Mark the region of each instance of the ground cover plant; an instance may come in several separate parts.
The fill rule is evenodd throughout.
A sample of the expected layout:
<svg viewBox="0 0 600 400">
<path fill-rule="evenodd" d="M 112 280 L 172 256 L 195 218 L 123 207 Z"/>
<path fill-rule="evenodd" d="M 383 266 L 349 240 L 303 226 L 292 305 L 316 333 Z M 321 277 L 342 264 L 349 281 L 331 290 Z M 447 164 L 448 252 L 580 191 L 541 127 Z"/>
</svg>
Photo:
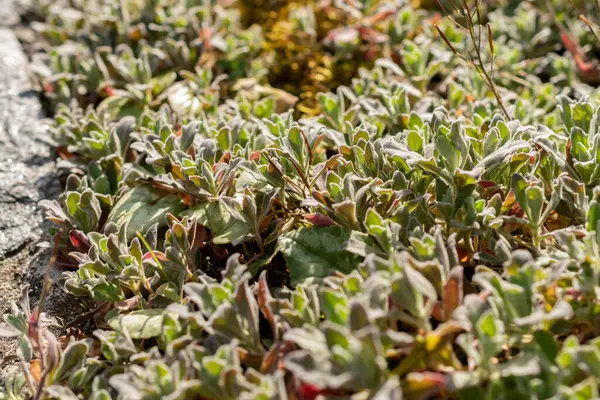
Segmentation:
<svg viewBox="0 0 600 400">
<path fill-rule="evenodd" d="M 600 2 L 571 0 L 523 1 L 234 0 L 33 0 L 22 12 L 31 29 L 25 44 L 31 53 L 33 75 L 53 116 L 52 133 L 65 190 L 59 199 L 41 203 L 53 227 L 54 256 L 49 268 L 62 268 L 65 292 L 92 304 L 88 313 L 74 317 L 58 338 L 39 320 L 43 298 L 32 308 L 26 287 L 0 327 L 0 334 L 17 338 L 21 374 L 5 378 L 1 399 L 317 399 L 590 399 L 599 397 L 600 363 L 600 71 Z"/>
</svg>

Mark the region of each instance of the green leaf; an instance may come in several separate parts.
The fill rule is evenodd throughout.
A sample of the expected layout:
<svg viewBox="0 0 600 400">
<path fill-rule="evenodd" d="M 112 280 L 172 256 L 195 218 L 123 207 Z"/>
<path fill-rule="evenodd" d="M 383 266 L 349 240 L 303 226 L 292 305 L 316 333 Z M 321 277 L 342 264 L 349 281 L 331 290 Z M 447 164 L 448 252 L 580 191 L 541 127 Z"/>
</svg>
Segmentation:
<svg viewBox="0 0 600 400">
<path fill-rule="evenodd" d="M 21 337 L 18 344 L 17 350 L 17 354 L 19 358 L 25 361 L 30 361 L 32 357 L 33 353 L 33 351 L 31 343 L 29 339 L 25 336 L 21 336 Z"/>
<path fill-rule="evenodd" d="M 443 136 L 438 136 L 435 143 L 436 149 L 440 155 L 442 159 L 444 159 L 451 173 L 453 173 L 460 165 L 461 153 L 455 146 L 447 137 Z"/>
<path fill-rule="evenodd" d="M 251 235 L 251 228 L 240 216 L 233 214 L 229 208 L 221 201 L 207 203 L 201 204 L 194 208 L 183 212 L 182 215 L 191 217 L 196 219 L 200 225 L 203 225 L 210 229 L 214 236 L 213 241 L 216 244 L 225 244 L 232 243 L 236 245 L 248 239 Z"/>
<path fill-rule="evenodd" d="M 323 311 L 327 319 L 337 324 L 344 325 L 346 324 L 350 312 L 348 302 L 342 293 L 324 287 L 322 294 L 322 305 Z"/>
<path fill-rule="evenodd" d="M 529 186 L 526 180 L 522 176 L 518 174 L 513 174 L 512 179 L 511 186 L 512 184 L 512 190 L 514 191 L 517 202 L 523 211 L 530 217 L 530 212 L 527 194 L 526 190 Z"/>
<path fill-rule="evenodd" d="M 103 390 L 94 391 L 91 395 L 89 399 L 92 400 L 111 400 L 111 397 L 109 393 L 106 389 L 101 389 Z"/>
<path fill-rule="evenodd" d="M 576 385 L 571 388 L 572 394 L 568 399 L 581 400 L 588 400 L 597 399 L 599 395 L 598 385 L 597 378 L 592 376 L 585 379 Z"/>
<path fill-rule="evenodd" d="M 591 122 L 594 115 L 594 111 L 592 107 L 589 103 L 578 103 L 573 106 L 572 111 L 572 115 L 573 121 L 575 125 L 582 129 L 584 132 L 588 132 L 590 127 Z"/>
<path fill-rule="evenodd" d="M 279 238 L 279 245 L 284 256 L 290 272 L 292 285 L 296 285 L 308 277 L 323 278 L 337 271 L 348 273 L 356 269 L 362 259 L 349 253 L 345 248 L 345 244 L 352 238 L 367 243 L 371 242 L 367 236 L 343 227 L 335 226 L 329 227 L 302 228 L 285 234 Z"/>
<path fill-rule="evenodd" d="M 103 281 L 97 284 L 90 288 L 90 292 L 93 299 L 97 301 L 121 301 L 125 299 L 124 294 L 122 290 L 119 285 L 114 283 L 103 280 Z"/>
<path fill-rule="evenodd" d="M 107 222 L 114 223 L 120 228 L 123 224 L 127 224 L 126 235 L 128 241 L 133 239 L 138 231 L 144 233 L 153 225 L 157 222 L 159 228 L 166 225 L 166 215 L 169 213 L 176 215 L 185 207 L 182 201 L 178 196 L 171 195 L 165 196 L 152 188 L 148 186 L 137 186 L 125 194 L 115 205 L 109 214 Z"/>
<path fill-rule="evenodd" d="M 554 364 L 559 350 L 558 346 L 553 337 L 548 332 L 544 331 L 535 331 L 534 334 L 535 341 L 537 345 L 538 345 L 550 362 Z"/>
<path fill-rule="evenodd" d="M 588 211 L 587 218 L 587 230 L 591 232 L 598 230 L 598 223 L 600 220 L 600 207 L 597 201 L 593 200 L 590 204 Z"/>
<path fill-rule="evenodd" d="M 534 226 L 538 227 L 543 221 L 540 221 L 542 214 L 543 206 L 545 198 L 543 191 L 540 187 L 535 186 L 531 186 L 524 190 L 527 198 L 528 210 L 528 217 Z"/>
<path fill-rule="evenodd" d="M 88 351 L 88 347 L 85 342 L 81 341 L 70 343 L 64 351 L 58 368 L 55 373 L 54 377 L 54 381 L 59 382 L 65 379 L 78 368 L 83 365 L 85 358 Z"/>
<path fill-rule="evenodd" d="M 137 118 L 143 111 L 143 106 L 139 103 L 134 103 L 129 96 L 114 95 L 105 99 L 98 105 L 97 109 L 98 113 L 108 120 L 118 120 L 122 117 L 127 116 L 133 116 Z"/>
<path fill-rule="evenodd" d="M 407 137 L 407 143 L 410 149 L 420 154 L 422 153 L 423 143 L 423 137 L 417 131 L 413 130 L 411 131 L 410 131 Z"/>
<path fill-rule="evenodd" d="M 161 335 L 163 321 L 164 309 L 146 309 L 144 310 L 134 311 L 125 315 L 118 315 L 112 318 L 107 321 L 111 328 L 119 332 L 127 331 L 132 339 L 143 339 L 155 337 Z"/>
</svg>

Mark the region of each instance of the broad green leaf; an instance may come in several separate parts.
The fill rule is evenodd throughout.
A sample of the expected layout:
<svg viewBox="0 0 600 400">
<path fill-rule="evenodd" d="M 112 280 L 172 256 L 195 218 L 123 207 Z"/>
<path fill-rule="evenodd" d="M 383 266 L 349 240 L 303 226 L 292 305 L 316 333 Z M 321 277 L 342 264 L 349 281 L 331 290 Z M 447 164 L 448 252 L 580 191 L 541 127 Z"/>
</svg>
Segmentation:
<svg viewBox="0 0 600 400">
<path fill-rule="evenodd" d="M 407 137 L 407 143 L 409 147 L 411 150 L 421 154 L 422 153 L 423 143 L 423 139 L 421 135 L 417 131 L 413 130 L 411 131 L 410 131 Z"/>
<path fill-rule="evenodd" d="M 184 211 L 182 215 L 191 217 L 196 219 L 199 224 L 208 227 L 214 236 L 213 241 L 216 244 L 227 244 L 229 243 L 238 244 L 248 239 L 251 235 L 251 228 L 243 219 L 236 215 L 221 201 L 212 202 L 201 204 L 192 209 Z"/>
<path fill-rule="evenodd" d="M 89 288 L 92 298 L 97 301 L 121 301 L 125 299 L 124 294 L 120 286 L 112 282 L 107 281 L 103 279 L 101 282 Z"/>
<path fill-rule="evenodd" d="M 88 347 L 86 343 L 82 341 L 78 341 L 69 344 L 62 354 L 61 360 L 58 368 L 55 373 L 54 378 L 55 381 L 61 381 L 67 377 L 84 363 L 86 355 L 88 351 Z"/>
<path fill-rule="evenodd" d="M 134 238 L 137 232 L 145 233 L 153 224 L 158 223 L 159 228 L 166 225 L 166 215 L 169 213 L 176 215 L 184 208 L 183 201 L 177 196 L 171 195 L 165 196 L 149 186 L 137 186 L 125 194 L 115 205 L 108 217 L 108 223 L 113 222 L 119 227 L 126 223 L 127 224 L 126 235 L 128 241 Z"/>
<path fill-rule="evenodd" d="M 348 273 L 354 270 L 361 262 L 360 258 L 349 253 L 345 248 L 345 244 L 352 238 L 367 243 L 371 242 L 366 235 L 339 226 L 329 227 L 302 228 L 285 234 L 279 238 L 279 245 L 285 257 L 288 268 L 290 272 L 292 285 L 296 285 L 308 277 L 323 278 L 337 271 Z"/>
<path fill-rule="evenodd" d="M 527 195 L 526 190 L 529 186 L 526 180 L 519 174 L 515 174 L 512 176 L 512 180 L 511 184 L 518 204 L 525 213 L 530 216 L 529 204 Z"/>
<path fill-rule="evenodd" d="M 438 136 L 435 143 L 436 149 L 442 158 L 448 166 L 450 173 L 454 173 L 455 170 L 460 167 L 461 154 L 454 144 L 445 136 Z"/>
<path fill-rule="evenodd" d="M 581 128 L 584 132 L 588 132 L 590 127 L 591 122 L 594 115 L 594 111 L 590 103 L 576 103 L 572 108 L 572 115 L 573 121 L 577 127 Z"/>
<path fill-rule="evenodd" d="M 538 227 L 543 221 L 540 221 L 542 214 L 545 197 L 543 191 L 540 187 L 536 186 L 531 186 L 524 190 L 527 198 L 528 212 L 528 216 L 530 220 L 534 226 Z"/>
<path fill-rule="evenodd" d="M 144 310 L 134 311 L 128 314 L 115 316 L 107 321 L 111 328 L 119 332 L 127 331 L 131 338 L 136 339 L 145 339 L 155 337 L 161 335 L 163 321 L 164 309 L 146 309 Z"/>
<path fill-rule="evenodd" d="M 552 335 L 545 331 L 535 331 L 534 334 L 535 341 L 537 345 L 538 345 L 550 362 L 554 364 L 559 350 L 558 346 Z"/>
<path fill-rule="evenodd" d="M 17 356 L 21 359 L 26 361 L 30 361 L 33 355 L 33 351 L 31 343 L 27 336 L 23 335 L 20 339 L 18 343 L 17 351 Z"/>
</svg>

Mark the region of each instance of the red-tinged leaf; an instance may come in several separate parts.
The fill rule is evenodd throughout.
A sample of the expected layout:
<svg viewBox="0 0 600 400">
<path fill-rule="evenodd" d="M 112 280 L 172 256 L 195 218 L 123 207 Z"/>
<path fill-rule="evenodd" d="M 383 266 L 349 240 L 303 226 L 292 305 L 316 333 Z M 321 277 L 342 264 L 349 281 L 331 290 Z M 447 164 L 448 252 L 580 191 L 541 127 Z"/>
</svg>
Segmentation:
<svg viewBox="0 0 600 400">
<path fill-rule="evenodd" d="M 463 300 L 463 266 L 455 266 L 451 271 L 448 281 L 444 288 L 443 296 L 444 320 L 447 321 L 451 318 L 453 311 L 461 305 Z"/>
<path fill-rule="evenodd" d="M 528 161 L 530 165 L 534 165 L 536 161 L 536 156 L 537 155 L 533 154 L 529 156 L 529 160 Z"/>
<path fill-rule="evenodd" d="M 83 253 L 87 252 L 90 248 L 90 243 L 86 235 L 82 231 L 74 230 L 69 231 L 69 238 L 71 243 L 75 249 Z"/>
<path fill-rule="evenodd" d="M 563 31 L 563 32 L 560 33 L 561 42 L 562 41 L 566 49 L 573 54 L 577 53 L 577 48 L 574 43 L 570 38 L 567 33 Z"/>
<path fill-rule="evenodd" d="M 247 366 L 255 369 L 259 369 L 263 361 L 263 357 L 264 356 L 252 353 L 242 347 L 237 347 L 237 352 L 240 359 L 241 363 Z"/>
<path fill-rule="evenodd" d="M 230 152 L 228 151 L 229 152 L 225 152 L 219 161 L 219 163 L 224 163 L 228 164 L 230 161 L 232 157 Z M 217 165 L 216 163 L 215 165 Z"/>
<path fill-rule="evenodd" d="M 50 216 L 46 218 L 48 219 L 51 223 L 52 222 L 57 225 L 61 225 L 63 222 L 64 221 L 60 218 L 58 218 Z"/>
<path fill-rule="evenodd" d="M 315 191 L 313 191 L 312 194 L 312 196 L 315 200 L 324 205 L 328 205 L 328 202 L 323 194 L 319 192 Z"/>
<path fill-rule="evenodd" d="M 398 198 L 394 200 L 393 200 L 392 204 L 390 208 L 390 211 L 395 210 L 398 206 L 400 203 L 400 199 Z"/>
<path fill-rule="evenodd" d="M 182 193 L 181 196 L 182 199 L 185 206 L 188 207 L 192 206 L 193 204 L 193 200 L 192 196 L 186 193 Z"/>
<path fill-rule="evenodd" d="M 488 248 L 484 249 L 482 251 L 493 256 L 496 256 L 496 253 L 490 249 Z"/>
<path fill-rule="evenodd" d="M 319 134 L 314 141 L 313 145 L 313 149 L 317 148 L 320 144 L 327 136 L 326 134 Z"/>
<path fill-rule="evenodd" d="M 429 20 L 432 26 L 433 25 L 437 25 L 441 23 L 442 19 L 442 15 L 438 13 L 437 13 L 433 15 Z"/>
<path fill-rule="evenodd" d="M 573 156 L 571 152 L 572 147 L 572 143 L 570 137 L 567 141 L 565 151 L 566 151 L 566 155 L 567 161 L 570 165 L 573 165 Z"/>
<path fill-rule="evenodd" d="M 522 217 L 523 217 L 525 213 L 524 212 L 517 202 L 515 202 L 512 206 L 510 211 L 509 214 L 509 215 L 513 215 L 521 218 Z"/>
<path fill-rule="evenodd" d="M 300 389 L 302 399 L 305 400 L 314 400 L 320 393 L 321 395 L 321 389 L 320 389 L 314 385 L 307 383 L 303 383 L 301 386 L 301 391 Z"/>
<path fill-rule="evenodd" d="M 275 342 L 268 351 L 263 358 L 262 363 L 260 367 L 260 372 L 264 374 L 269 374 L 273 372 L 278 369 L 283 368 L 283 364 L 282 361 L 284 356 L 295 349 L 295 347 L 289 340 L 284 342 Z"/>
<path fill-rule="evenodd" d="M 261 151 L 257 151 L 253 153 L 252 153 L 249 160 L 257 162 L 260 160 L 261 155 Z"/>
<path fill-rule="evenodd" d="M 456 249 L 459 259 L 460 263 L 465 263 L 469 262 L 472 256 L 472 253 L 467 249 L 463 247 L 457 246 Z"/>
<path fill-rule="evenodd" d="M 128 299 L 118 302 L 114 302 L 114 307 L 117 308 L 122 311 L 133 311 L 139 308 L 139 299 L 135 297 L 133 298 Z"/>
<path fill-rule="evenodd" d="M 213 31 L 212 28 L 205 26 L 200 30 L 199 37 L 204 43 L 206 50 L 211 50 L 212 48 L 211 40 L 213 35 Z"/>
<path fill-rule="evenodd" d="M 328 396 L 338 396 L 343 394 L 340 390 L 326 389 L 328 388 L 322 389 L 312 384 L 308 383 L 302 383 L 300 388 L 301 398 L 304 400 L 315 400 L 319 395 Z"/>
<path fill-rule="evenodd" d="M 426 372 L 415 372 L 407 374 L 403 387 L 403 394 L 408 398 L 417 400 L 418 399 L 427 399 L 440 394 L 446 390 L 448 379 L 443 373 L 424 371 Z"/>
<path fill-rule="evenodd" d="M 279 337 L 279 331 L 278 333 L 276 322 L 270 306 L 269 304 L 272 298 L 266 279 L 266 275 L 267 271 L 266 270 L 261 273 L 259 280 L 257 297 L 257 301 L 260 309 L 263 314 L 269 323 L 271 327 L 273 336 L 276 341 Z"/>
<path fill-rule="evenodd" d="M 592 64 L 585 61 L 583 52 L 579 44 L 573 41 L 566 32 L 560 32 L 560 38 L 568 52 L 572 55 L 578 70 L 579 74 L 587 81 L 596 82 L 600 81 L 600 71 L 597 67 Z"/>
<path fill-rule="evenodd" d="M 431 315 L 438 321 L 442 322 L 444 319 L 444 311 L 441 302 L 438 301 L 434 303 L 434 304 Z"/>
<path fill-rule="evenodd" d="M 587 81 L 594 82 L 598 82 L 600 79 L 600 70 L 594 66 L 594 65 L 583 60 L 582 56 L 576 55 L 578 56 L 574 56 L 575 62 L 578 69 L 580 75 Z"/>
<path fill-rule="evenodd" d="M 571 296 L 575 299 L 582 296 L 583 294 L 583 292 L 577 289 L 573 288 L 569 288 L 565 291 L 567 295 Z"/>
<path fill-rule="evenodd" d="M 390 10 L 383 11 L 365 18 L 363 21 L 364 24 L 369 25 L 375 24 L 381 22 L 385 20 L 389 17 L 396 14 L 396 11 L 390 9 Z"/>
<path fill-rule="evenodd" d="M 148 260 L 153 259 L 153 253 L 159 261 L 167 261 L 166 255 L 163 253 L 158 251 L 154 251 L 152 252 L 148 252 L 143 255 L 142 259 L 144 260 Z"/>
<path fill-rule="evenodd" d="M 134 27 L 136 28 L 131 29 L 129 33 L 129 39 L 132 41 L 139 41 L 142 37 L 142 32 L 140 28 Z"/>
<path fill-rule="evenodd" d="M 27 337 L 31 340 L 34 351 L 39 351 L 38 343 L 39 345 L 39 314 L 37 308 L 32 311 L 32 312 L 28 320 L 28 324 Z"/>
<path fill-rule="evenodd" d="M 51 94 L 55 92 L 54 86 L 52 83 L 48 82 L 44 82 L 42 86 L 45 93 Z"/>
<path fill-rule="evenodd" d="M 68 151 L 66 147 L 62 146 L 58 146 L 56 149 L 57 154 L 64 160 L 68 160 L 74 158 L 74 155 Z"/>
<path fill-rule="evenodd" d="M 365 42 L 375 44 L 379 44 L 384 43 L 388 41 L 388 35 L 387 35 L 376 30 L 368 27 L 362 27 L 358 28 L 358 33 L 359 31 L 360 36 Z"/>
<path fill-rule="evenodd" d="M 334 225 L 335 223 L 331 218 L 327 216 L 320 213 L 315 213 L 311 214 L 305 214 L 304 216 L 308 221 L 317 226 L 324 227 L 326 227 Z"/>
<path fill-rule="evenodd" d="M 502 196 L 502 192 L 503 193 L 501 188 L 496 182 L 492 181 L 482 180 L 483 181 L 478 181 L 479 186 L 482 188 L 485 196 L 492 196 L 499 192 Z"/>
<path fill-rule="evenodd" d="M 496 182 L 487 180 L 482 180 L 477 183 L 484 189 L 487 189 L 492 187 L 496 187 L 498 186 Z"/>
<path fill-rule="evenodd" d="M 483 300 L 487 299 L 487 297 L 488 297 L 492 294 L 491 291 L 487 290 L 483 290 L 479 295 L 480 299 Z"/>
<path fill-rule="evenodd" d="M 351 147 L 350 146 L 342 145 L 340 145 L 338 150 L 340 153 L 341 154 L 347 156 L 351 156 L 353 151 Z"/>
<path fill-rule="evenodd" d="M 371 61 L 377 59 L 378 57 L 379 52 L 378 49 L 374 48 L 371 46 L 364 52 L 363 53 L 363 58 L 367 61 Z"/>
<path fill-rule="evenodd" d="M 275 216 L 275 214 L 271 213 L 272 214 L 267 215 L 261 223 L 260 227 L 259 228 L 259 232 L 264 232 L 269 226 L 273 220 Z"/>
</svg>

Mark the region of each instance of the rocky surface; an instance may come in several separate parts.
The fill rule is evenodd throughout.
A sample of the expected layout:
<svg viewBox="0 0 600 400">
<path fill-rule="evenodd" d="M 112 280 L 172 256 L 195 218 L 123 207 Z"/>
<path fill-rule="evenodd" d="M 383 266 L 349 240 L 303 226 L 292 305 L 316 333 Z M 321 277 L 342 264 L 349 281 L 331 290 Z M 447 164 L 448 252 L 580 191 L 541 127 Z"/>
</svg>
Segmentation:
<svg viewBox="0 0 600 400">
<path fill-rule="evenodd" d="M 30 295 L 34 306 L 41 290 L 43 278 L 51 251 L 39 245 L 45 240 L 48 226 L 37 203 L 41 200 L 56 197 L 61 189 L 56 173 L 52 147 L 48 142 L 48 129 L 37 93 L 32 89 L 28 73 L 28 61 L 13 31 L 8 25 L 19 22 L 9 0 L 0 0 L 0 9 L 4 13 L 0 23 L 0 316 L 9 310 L 11 301 L 16 299 L 23 284 L 31 284 Z M 47 300 L 44 312 L 55 323 L 51 325 L 59 326 L 66 320 L 71 320 L 80 312 L 77 301 L 66 298 L 60 287 L 54 285 Z M 14 341 L 0 338 L 0 360 L 14 352 Z M 0 377 L 5 376 L 4 366 L 0 362 Z M 61 272 L 55 270 L 52 276 L 56 281 Z"/>
<path fill-rule="evenodd" d="M 14 26 L 19 23 L 19 17 L 15 9 L 14 0 L 0 0 L 0 10 L 2 10 L 0 21 L 0 27 L 10 27 Z"/>
</svg>

